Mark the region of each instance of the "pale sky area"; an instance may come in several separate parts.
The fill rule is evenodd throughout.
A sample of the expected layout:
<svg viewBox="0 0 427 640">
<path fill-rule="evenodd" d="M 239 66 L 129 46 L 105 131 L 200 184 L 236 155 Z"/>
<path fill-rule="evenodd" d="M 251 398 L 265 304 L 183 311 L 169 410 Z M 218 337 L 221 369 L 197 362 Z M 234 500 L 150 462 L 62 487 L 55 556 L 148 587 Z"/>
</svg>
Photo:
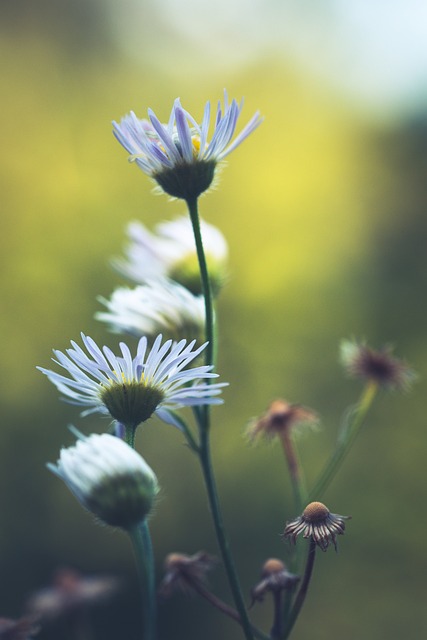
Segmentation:
<svg viewBox="0 0 427 640">
<path fill-rule="evenodd" d="M 238 67 L 249 63 L 263 55 L 278 55 L 301 66 L 324 82 L 328 83 L 361 108 L 392 112 L 413 111 L 422 104 L 427 105 L 427 0 L 217 0 L 213 2 L 204 0 L 126 0 L 117 6 L 115 22 L 125 47 L 133 55 L 137 57 L 142 37 L 151 39 L 155 55 L 164 62 L 164 57 L 170 57 L 170 63 L 176 65 L 196 55 L 205 70 Z M 171 38 L 175 39 L 175 47 L 171 48 Z"/>
</svg>

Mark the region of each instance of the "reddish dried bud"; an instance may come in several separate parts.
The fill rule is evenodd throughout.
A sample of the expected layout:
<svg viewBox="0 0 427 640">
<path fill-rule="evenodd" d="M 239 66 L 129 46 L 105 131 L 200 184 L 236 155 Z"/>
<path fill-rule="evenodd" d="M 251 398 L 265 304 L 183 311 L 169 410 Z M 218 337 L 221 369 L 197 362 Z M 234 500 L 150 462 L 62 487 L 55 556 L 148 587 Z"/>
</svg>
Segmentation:
<svg viewBox="0 0 427 640">
<path fill-rule="evenodd" d="M 313 411 L 297 404 L 291 404 L 281 399 L 277 399 L 271 403 L 266 413 L 252 422 L 249 427 L 248 432 L 250 438 L 253 439 L 262 436 L 269 438 L 288 432 L 304 425 L 308 425 L 312 426 L 318 423 L 318 417 Z"/>
<path fill-rule="evenodd" d="M 165 560 L 165 568 L 166 572 L 159 590 L 160 595 L 167 597 L 177 590 L 192 591 L 194 587 L 205 583 L 207 574 L 218 562 L 216 558 L 202 551 L 190 556 L 178 553 L 172 553 L 167 556 Z"/>
<path fill-rule="evenodd" d="M 393 348 L 387 345 L 380 350 L 373 350 L 365 344 L 352 341 L 344 340 L 341 344 L 341 359 L 344 366 L 350 376 L 372 381 L 381 386 L 389 389 L 406 390 L 415 379 L 417 374 L 402 360 L 395 358 L 392 354 Z"/>
<path fill-rule="evenodd" d="M 46 621 L 50 621 L 62 617 L 66 617 L 86 608 L 96 605 L 108 599 L 115 594 L 119 587 L 119 583 L 115 578 L 105 577 L 83 577 L 73 570 L 69 569 L 62 569 L 56 574 L 52 586 L 36 592 L 30 599 L 27 605 L 28 611 Z"/>
<path fill-rule="evenodd" d="M 274 558 L 269 558 L 264 564 L 262 568 L 262 580 L 254 586 L 251 592 L 252 601 L 250 607 L 256 602 L 262 602 L 267 593 L 278 593 L 282 591 L 294 588 L 299 580 L 299 576 L 293 574 L 287 571 L 285 565 L 281 560 Z"/>
<path fill-rule="evenodd" d="M 30 640 L 39 630 L 34 621 L 34 619 L 24 618 L 17 620 L 13 620 L 4 618 L 0 618 L 0 640 Z"/>
</svg>

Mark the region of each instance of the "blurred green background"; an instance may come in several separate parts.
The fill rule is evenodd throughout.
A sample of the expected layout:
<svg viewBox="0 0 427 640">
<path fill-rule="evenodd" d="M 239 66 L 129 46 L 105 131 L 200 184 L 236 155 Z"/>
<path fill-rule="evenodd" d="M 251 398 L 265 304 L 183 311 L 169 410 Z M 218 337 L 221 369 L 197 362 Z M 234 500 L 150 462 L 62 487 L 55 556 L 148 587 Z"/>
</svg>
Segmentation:
<svg viewBox="0 0 427 640">
<path fill-rule="evenodd" d="M 111 134 L 111 122 L 132 109 L 143 118 L 149 105 L 165 120 L 175 96 L 199 119 L 206 99 L 217 100 L 226 86 L 231 96 L 246 98 L 241 125 L 259 108 L 266 121 L 230 158 L 218 188 L 201 200 L 202 216 L 222 229 L 230 245 L 230 279 L 219 303 L 220 341 L 219 373 L 230 382 L 223 407 L 214 410 L 213 450 L 225 517 L 246 594 L 257 580 L 264 559 L 284 554 L 279 534 L 290 514 L 291 494 L 279 446 L 248 447 L 243 436 L 246 423 L 278 396 L 310 406 L 322 416 L 322 430 L 299 443 L 308 479 L 312 481 L 328 456 L 341 415 L 360 393 L 359 383 L 346 379 L 338 363 L 338 341 L 351 336 L 364 337 L 375 347 L 392 342 L 420 374 L 418 383 L 409 395 L 381 395 L 361 436 L 324 500 L 333 511 L 354 516 L 337 555 L 330 551 L 319 558 L 307 603 L 293 637 L 325 640 L 333 636 L 357 640 L 418 640 L 426 635 L 425 472 L 426 253 L 427 83 L 425 8 L 418 3 L 342 3 L 233 1 L 215 6 L 206 2 L 65 0 L 5 0 L 1 5 L 2 132 L 1 173 L 2 213 L 1 253 L 2 423 L 0 433 L 0 617 L 19 617 L 29 593 L 49 583 L 56 567 L 71 566 L 87 574 L 118 575 L 126 586 L 115 604 L 94 614 L 95 638 L 141 638 L 136 580 L 131 549 L 125 536 L 96 526 L 63 485 L 44 468 L 72 438 L 65 428 L 70 422 L 86 433 L 106 427 L 99 419 L 80 419 L 75 408 L 60 402 L 56 391 L 34 367 L 49 366 L 52 348 L 64 349 L 82 331 L 114 347 L 119 340 L 93 319 L 98 295 L 108 296 L 121 281 L 109 266 L 110 257 L 122 252 L 126 222 L 136 218 L 150 226 L 183 212 L 183 205 L 152 194 L 150 181 L 132 165 Z M 177 431 L 153 420 L 138 436 L 138 446 L 159 476 L 163 491 L 152 526 L 159 571 L 169 551 L 217 553 L 198 466 Z M 240 629 L 196 599 L 178 596 L 161 606 L 160 639 L 239 639 Z M 271 611 L 268 602 L 252 611 L 257 622 L 268 627 Z M 212 585 L 226 600 L 230 597 L 220 569 L 212 576 Z M 67 636 L 46 628 L 40 639 Z"/>
</svg>

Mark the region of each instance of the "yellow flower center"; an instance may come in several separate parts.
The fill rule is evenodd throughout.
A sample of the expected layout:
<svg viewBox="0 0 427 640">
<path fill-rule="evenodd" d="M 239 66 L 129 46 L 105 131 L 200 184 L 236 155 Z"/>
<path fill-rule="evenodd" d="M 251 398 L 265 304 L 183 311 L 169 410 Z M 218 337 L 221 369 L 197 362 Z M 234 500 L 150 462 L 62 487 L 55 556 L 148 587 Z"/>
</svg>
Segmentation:
<svg viewBox="0 0 427 640">
<path fill-rule="evenodd" d="M 165 396 L 163 391 L 158 388 L 146 384 L 141 377 L 139 382 L 127 380 L 122 373 L 123 380 L 122 384 L 113 382 L 111 385 L 104 387 L 100 394 L 100 398 L 108 410 L 112 417 L 127 426 L 135 427 L 149 419 Z"/>
</svg>

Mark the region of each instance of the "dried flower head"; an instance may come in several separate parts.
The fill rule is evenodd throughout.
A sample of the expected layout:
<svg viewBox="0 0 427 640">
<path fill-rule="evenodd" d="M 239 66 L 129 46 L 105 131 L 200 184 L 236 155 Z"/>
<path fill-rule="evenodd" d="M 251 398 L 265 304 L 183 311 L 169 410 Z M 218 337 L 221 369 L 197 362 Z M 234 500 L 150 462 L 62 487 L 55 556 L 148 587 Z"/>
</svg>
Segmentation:
<svg viewBox="0 0 427 640">
<path fill-rule="evenodd" d="M 248 429 L 248 434 L 251 439 L 255 439 L 259 437 L 273 438 L 275 435 L 281 436 L 286 433 L 288 436 L 291 432 L 294 434 L 307 426 L 312 427 L 318 425 L 318 417 L 313 411 L 297 404 L 291 404 L 284 400 L 277 399 L 271 403 L 266 413 L 260 417 L 252 421 Z"/>
<path fill-rule="evenodd" d="M 189 215 L 185 214 L 170 221 L 165 221 L 156 225 L 153 232 L 149 231 L 144 225 L 136 221 L 129 223 L 127 230 L 129 243 L 125 250 L 125 258 L 116 258 L 113 262 L 113 266 L 124 276 L 137 284 L 144 284 L 148 280 L 152 281 L 161 278 L 168 278 L 177 282 L 196 295 L 202 295 L 202 287 L 193 230 Z M 228 245 L 220 229 L 200 219 L 201 232 L 213 293 L 218 294 L 226 280 L 226 272 L 228 252 Z"/>
<path fill-rule="evenodd" d="M 162 581 L 159 592 L 163 597 L 168 597 L 176 590 L 191 591 L 201 585 L 205 585 L 207 573 L 219 563 L 216 558 L 202 551 L 190 556 L 179 553 L 172 553 L 167 556 L 164 563 L 165 569 L 165 575 Z"/>
<path fill-rule="evenodd" d="M 374 350 L 362 342 L 347 340 L 343 340 L 340 348 L 341 360 L 346 370 L 350 376 L 374 382 L 380 386 L 390 389 L 404 390 L 408 389 L 416 376 L 415 372 L 403 361 L 397 358 L 392 355 L 393 348 L 388 345 L 379 350 Z"/>
<path fill-rule="evenodd" d="M 305 509 L 302 515 L 287 523 L 283 535 L 284 538 L 288 538 L 295 544 L 297 536 L 302 533 L 304 538 L 310 538 L 320 547 L 322 551 L 326 551 L 329 546 L 332 542 L 336 550 L 336 535 L 344 535 L 345 525 L 345 520 L 351 517 L 331 513 L 327 507 L 321 502 L 311 502 Z"/>
<path fill-rule="evenodd" d="M 300 579 L 298 576 L 287 571 L 285 565 L 281 560 L 274 558 L 270 558 L 263 565 L 261 576 L 261 581 L 257 583 L 251 591 L 252 601 L 250 607 L 256 602 L 262 602 L 267 593 L 278 593 L 285 590 L 293 589 Z"/>
<path fill-rule="evenodd" d="M 14 620 L 5 618 L 0 618 L 0 640 L 31 640 L 32 637 L 39 632 L 39 628 L 32 618 L 25 617 L 18 620 Z"/>
<path fill-rule="evenodd" d="M 64 618 L 107 601 L 118 592 L 120 584 L 117 579 L 109 577 L 82 576 L 73 569 L 66 568 L 58 571 L 54 577 L 52 586 L 39 590 L 32 595 L 27 604 L 27 609 L 30 613 L 39 617 L 44 622 L 50 622 L 60 618 Z"/>
<path fill-rule="evenodd" d="M 236 148 L 262 121 L 257 112 L 239 135 L 232 141 L 242 106 L 234 100 L 229 104 L 227 94 L 224 90 L 224 108 L 218 103 L 212 136 L 208 143 L 211 114 L 210 102 L 206 102 L 203 118 L 200 124 L 182 107 L 179 98 L 175 100 L 167 124 L 162 124 L 150 108 L 148 112 L 149 120 L 139 120 L 133 112 L 123 118 L 119 123 L 113 122 L 113 133 L 130 155 L 129 160 L 136 163 L 148 176 L 155 180 L 163 191 L 173 197 L 189 200 L 196 198 L 210 187 L 213 181 L 217 164 Z"/>
</svg>

